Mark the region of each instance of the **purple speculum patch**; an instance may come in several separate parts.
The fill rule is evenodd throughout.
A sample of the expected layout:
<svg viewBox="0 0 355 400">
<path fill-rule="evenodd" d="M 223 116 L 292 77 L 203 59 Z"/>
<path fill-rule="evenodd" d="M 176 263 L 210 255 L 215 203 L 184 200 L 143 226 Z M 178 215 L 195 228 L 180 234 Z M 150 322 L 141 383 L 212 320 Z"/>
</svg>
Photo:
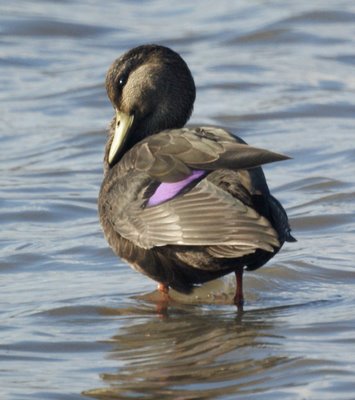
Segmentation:
<svg viewBox="0 0 355 400">
<path fill-rule="evenodd" d="M 203 176 L 207 174 L 207 171 L 199 170 L 193 170 L 191 174 L 186 178 L 182 180 L 175 182 L 164 182 L 159 185 L 152 196 L 150 198 L 146 206 L 155 206 L 173 198 L 192 182 L 199 179 Z"/>
</svg>

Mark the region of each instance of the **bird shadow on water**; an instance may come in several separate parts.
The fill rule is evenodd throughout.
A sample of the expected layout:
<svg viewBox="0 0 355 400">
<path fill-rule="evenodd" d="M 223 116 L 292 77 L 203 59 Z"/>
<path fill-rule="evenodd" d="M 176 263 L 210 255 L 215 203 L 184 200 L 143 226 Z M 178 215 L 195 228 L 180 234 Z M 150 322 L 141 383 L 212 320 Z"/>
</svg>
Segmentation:
<svg viewBox="0 0 355 400">
<path fill-rule="evenodd" d="M 231 305 L 187 304 L 171 301 L 163 312 L 157 313 L 156 293 L 152 293 L 136 299 L 135 305 L 124 311 L 118 311 L 118 314 L 131 316 L 128 324 L 124 326 L 108 341 L 112 346 L 106 357 L 117 362 L 117 369 L 109 373 L 102 373 L 100 377 L 106 387 L 86 390 L 81 394 L 98 399 L 129 399 L 133 398 L 156 399 L 211 399 L 232 396 L 245 396 L 268 391 L 273 384 L 292 385 L 292 376 L 284 372 L 290 363 L 297 363 L 298 357 L 288 355 L 282 349 L 283 336 L 277 332 L 277 316 L 291 308 L 312 306 L 307 303 L 241 311 Z"/>
</svg>

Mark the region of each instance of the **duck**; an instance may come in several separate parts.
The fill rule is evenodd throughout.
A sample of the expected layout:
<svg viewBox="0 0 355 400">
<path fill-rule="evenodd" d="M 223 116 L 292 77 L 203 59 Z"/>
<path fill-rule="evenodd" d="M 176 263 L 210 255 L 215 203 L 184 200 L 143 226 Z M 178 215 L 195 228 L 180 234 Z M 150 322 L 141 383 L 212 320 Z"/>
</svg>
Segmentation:
<svg viewBox="0 0 355 400">
<path fill-rule="evenodd" d="M 243 274 L 245 270 L 253 271 L 263 266 L 278 252 L 285 242 L 294 242 L 286 212 L 280 203 L 270 192 L 261 165 L 290 159 L 286 155 L 248 145 L 245 141 L 227 130 L 214 126 L 186 127 L 194 106 L 196 91 L 194 80 L 188 65 L 178 53 L 167 47 L 154 44 L 145 44 L 131 49 L 114 61 L 107 71 L 105 84 L 108 97 L 114 109 L 114 116 L 109 127 L 104 154 L 104 175 L 98 199 L 99 218 L 106 239 L 114 253 L 136 270 L 157 282 L 159 292 L 164 296 L 169 296 L 169 288 L 185 294 L 192 293 L 195 287 L 234 272 L 236 279 L 236 290 L 232 301 L 238 306 L 244 305 Z"/>
</svg>

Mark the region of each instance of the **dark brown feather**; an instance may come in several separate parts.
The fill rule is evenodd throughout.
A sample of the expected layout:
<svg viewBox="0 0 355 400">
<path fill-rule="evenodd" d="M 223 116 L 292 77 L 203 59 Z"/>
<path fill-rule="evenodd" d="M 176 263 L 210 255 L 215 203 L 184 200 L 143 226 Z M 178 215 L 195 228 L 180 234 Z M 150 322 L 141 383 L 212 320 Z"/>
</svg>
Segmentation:
<svg viewBox="0 0 355 400">
<path fill-rule="evenodd" d="M 191 74 L 186 64 L 179 55 L 170 49 L 155 45 L 144 45 L 131 50 L 115 61 L 107 73 L 106 82 L 107 93 L 115 109 L 129 116 L 133 122 L 128 133 L 121 145 L 114 148 L 114 155 L 109 164 L 108 157 L 115 129 L 121 119 L 115 117 L 112 122 L 104 159 L 105 176 L 99 194 L 99 209 L 100 219 L 106 238 L 116 254 L 129 263 L 133 268 L 157 281 L 183 292 L 189 292 L 194 286 L 234 271 L 259 268 L 276 254 L 285 241 L 293 241 L 286 213 L 281 205 L 270 193 L 261 166 L 266 163 L 285 160 L 289 157 L 274 152 L 249 146 L 241 139 L 220 128 L 211 127 L 183 128 L 192 111 L 195 97 L 195 85 Z M 161 201 L 150 202 L 159 188 L 164 188 L 175 182 L 185 181 L 189 183 Z"/>
</svg>

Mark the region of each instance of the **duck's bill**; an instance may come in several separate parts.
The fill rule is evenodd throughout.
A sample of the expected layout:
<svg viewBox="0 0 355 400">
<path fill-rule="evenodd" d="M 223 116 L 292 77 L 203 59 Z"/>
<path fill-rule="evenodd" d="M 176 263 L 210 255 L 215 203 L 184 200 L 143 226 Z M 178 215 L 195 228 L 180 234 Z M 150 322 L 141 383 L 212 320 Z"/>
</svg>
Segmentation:
<svg viewBox="0 0 355 400">
<path fill-rule="evenodd" d="M 114 137 L 110 148 L 108 160 L 111 165 L 116 156 L 122 148 L 128 135 L 135 116 L 126 114 L 117 110 L 116 111 L 116 123 Z"/>
</svg>

